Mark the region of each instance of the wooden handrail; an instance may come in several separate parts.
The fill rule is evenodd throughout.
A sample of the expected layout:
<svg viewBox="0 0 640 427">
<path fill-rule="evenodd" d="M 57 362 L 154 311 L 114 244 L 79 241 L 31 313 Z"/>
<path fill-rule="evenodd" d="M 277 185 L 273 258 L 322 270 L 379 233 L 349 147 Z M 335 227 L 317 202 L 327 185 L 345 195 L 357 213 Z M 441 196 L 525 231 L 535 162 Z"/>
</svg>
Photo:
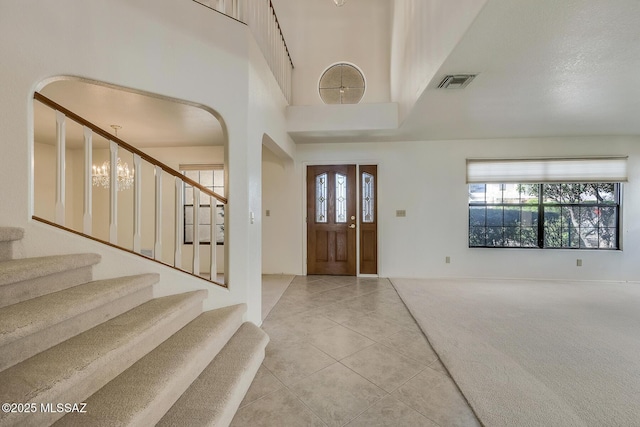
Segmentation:
<svg viewBox="0 0 640 427">
<path fill-rule="evenodd" d="M 213 7 L 207 4 L 203 3 L 202 4 L 202 0 L 191 0 L 211 10 L 235 21 L 241 24 L 246 25 L 248 24 L 237 18 L 220 11 Z"/>
<path fill-rule="evenodd" d="M 152 165 L 161 167 L 164 172 L 181 179 L 188 184 L 198 189 L 203 193 L 216 199 L 224 204 L 229 203 L 226 198 L 210 190 L 163 163 L 134 147 L 112 134 L 104 130 L 73 112 L 58 104 L 49 98 L 35 91 L 34 99 L 62 113 L 76 122 L 91 129 L 95 133 L 110 141 L 114 142 L 119 146 L 139 156 Z"/>
</svg>

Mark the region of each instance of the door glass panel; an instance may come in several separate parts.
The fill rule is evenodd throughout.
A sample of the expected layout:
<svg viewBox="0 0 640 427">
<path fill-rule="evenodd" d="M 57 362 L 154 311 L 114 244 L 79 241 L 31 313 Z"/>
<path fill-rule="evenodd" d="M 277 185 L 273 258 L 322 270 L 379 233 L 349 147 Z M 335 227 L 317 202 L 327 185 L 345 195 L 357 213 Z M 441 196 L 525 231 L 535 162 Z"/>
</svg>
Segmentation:
<svg viewBox="0 0 640 427">
<path fill-rule="evenodd" d="M 375 221 L 374 204 L 374 193 L 374 176 L 366 172 L 362 174 L 362 189 L 363 193 L 362 208 L 362 217 L 364 223 L 372 223 Z"/>
<path fill-rule="evenodd" d="M 316 223 L 327 223 L 327 173 L 316 176 Z"/>
<path fill-rule="evenodd" d="M 346 175 L 338 174 L 337 172 L 336 177 L 336 223 L 347 223 L 347 179 Z"/>
</svg>

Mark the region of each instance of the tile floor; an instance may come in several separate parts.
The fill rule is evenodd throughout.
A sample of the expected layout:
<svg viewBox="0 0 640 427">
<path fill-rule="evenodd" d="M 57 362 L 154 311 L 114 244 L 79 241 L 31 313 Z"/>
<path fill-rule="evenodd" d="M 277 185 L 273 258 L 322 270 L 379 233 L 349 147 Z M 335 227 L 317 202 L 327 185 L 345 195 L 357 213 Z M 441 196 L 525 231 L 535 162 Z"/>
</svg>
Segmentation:
<svg viewBox="0 0 640 427">
<path fill-rule="evenodd" d="M 262 275 L 262 320 L 264 321 L 270 312 L 279 300 L 290 284 L 295 277 L 294 275 Z"/>
<path fill-rule="evenodd" d="M 477 419 L 440 362 L 388 279 L 329 276 L 296 276 L 265 320 L 262 327 L 271 337 L 264 362 L 231 424 L 235 427 L 246 426 L 395 426 L 480 426 Z"/>
</svg>

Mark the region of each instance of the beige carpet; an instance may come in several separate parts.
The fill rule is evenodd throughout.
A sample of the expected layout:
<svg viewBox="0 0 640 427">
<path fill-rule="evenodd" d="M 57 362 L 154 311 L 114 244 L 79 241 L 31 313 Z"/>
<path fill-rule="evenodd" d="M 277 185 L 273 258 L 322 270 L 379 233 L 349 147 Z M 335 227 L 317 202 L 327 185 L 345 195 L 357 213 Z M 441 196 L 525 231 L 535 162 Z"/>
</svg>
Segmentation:
<svg viewBox="0 0 640 427">
<path fill-rule="evenodd" d="M 640 426 L 640 283 L 563 282 L 514 280 L 392 279 L 394 285 L 482 422 L 488 426 Z"/>
</svg>

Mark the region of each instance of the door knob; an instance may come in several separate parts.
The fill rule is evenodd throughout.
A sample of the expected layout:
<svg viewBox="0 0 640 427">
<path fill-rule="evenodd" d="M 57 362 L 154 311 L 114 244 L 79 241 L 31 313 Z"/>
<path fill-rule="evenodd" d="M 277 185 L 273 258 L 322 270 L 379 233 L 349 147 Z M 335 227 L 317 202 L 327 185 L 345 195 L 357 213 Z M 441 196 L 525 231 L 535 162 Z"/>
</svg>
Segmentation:
<svg viewBox="0 0 640 427">
<path fill-rule="evenodd" d="M 351 220 L 355 220 L 356 218 L 356 217 L 352 215 L 350 218 Z"/>
<path fill-rule="evenodd" d="M 355 224 L 351 224 L 349 227 L 353 229 L 354 228 L 356 228 L 356 225 Z"/>
</svg>

